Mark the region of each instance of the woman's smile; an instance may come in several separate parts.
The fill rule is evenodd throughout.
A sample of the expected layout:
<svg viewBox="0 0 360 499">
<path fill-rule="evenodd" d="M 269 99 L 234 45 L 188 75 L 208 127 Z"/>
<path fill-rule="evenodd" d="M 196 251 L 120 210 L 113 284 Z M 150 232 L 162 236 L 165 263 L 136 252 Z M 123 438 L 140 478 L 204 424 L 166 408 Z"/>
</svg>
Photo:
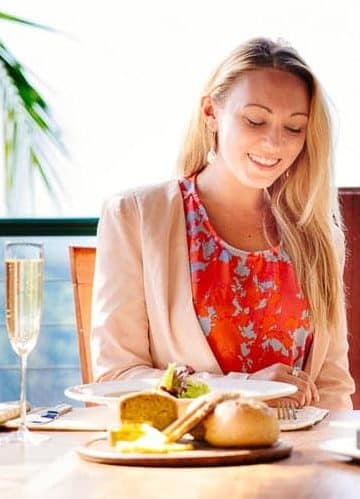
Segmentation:
<svg viewBox="0 0 360 499">
<path fill-rule="evenodd" d="M 258 167 L 263 168 L 268 170 L 273 168 L 280 164 L 281 159 L 279 158 L 266 158 L 262 156 L 256 155 L 252 153 L 248 153 L 248 156 L 251 161 Z"/>
</svg>

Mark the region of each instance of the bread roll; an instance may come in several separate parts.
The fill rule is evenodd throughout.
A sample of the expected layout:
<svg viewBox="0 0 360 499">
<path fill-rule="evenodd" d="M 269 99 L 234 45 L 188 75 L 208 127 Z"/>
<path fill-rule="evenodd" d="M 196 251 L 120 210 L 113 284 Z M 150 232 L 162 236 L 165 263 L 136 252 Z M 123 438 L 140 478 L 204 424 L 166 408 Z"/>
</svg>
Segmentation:
<svg viewBox="0 0 360 499">
<path fill-rule="evenodd" d="M 178 409 L 176 399 L 168 395 L 149 391 L 147 392 L 132 393 L 124 396 L 120 399 L 120 420 L 124 423 L 148 423 L 160 430 L 164 429 L 178 417 Z"/>
<path fill-rule="evenodd" d="M 280 432 L 278 420 L 273 412 L 265 403 L 247 399 L 239 399 L 225 401 L 219 404 L 212 413 L 203 422 L 205 430 L 204 435 L 204 439 L 213 446 L 222 447 L 244 447 L 242 448 L 269 446 L 277 441 Z"/>
</svg>

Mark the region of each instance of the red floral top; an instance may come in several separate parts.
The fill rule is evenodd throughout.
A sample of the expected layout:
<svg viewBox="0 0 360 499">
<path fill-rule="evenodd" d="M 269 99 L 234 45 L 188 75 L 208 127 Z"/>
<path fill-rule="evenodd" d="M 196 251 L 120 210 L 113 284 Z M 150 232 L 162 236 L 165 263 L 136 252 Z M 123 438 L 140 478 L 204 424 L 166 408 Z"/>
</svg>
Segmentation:
<svg viewBox="0 0 360 499">
<path fill-rule="evenodd" d="M 217 235 L 210 223 L 205 209 L 196 191 L 196 177 L 179 181 L 184 203 L 190 264 L 192 292 L 194 307 L 201 327 L 220 366 L 225 374 L 232 371 L 251 373 L 278 362 L 301 368 L 304 364 L 313 339 L 313 330 L 308 304 L 299 287 L 291 260 L 281 244 L 267 250 L 251 252 L 240 250 L 229 245 Z"/>
</svg>

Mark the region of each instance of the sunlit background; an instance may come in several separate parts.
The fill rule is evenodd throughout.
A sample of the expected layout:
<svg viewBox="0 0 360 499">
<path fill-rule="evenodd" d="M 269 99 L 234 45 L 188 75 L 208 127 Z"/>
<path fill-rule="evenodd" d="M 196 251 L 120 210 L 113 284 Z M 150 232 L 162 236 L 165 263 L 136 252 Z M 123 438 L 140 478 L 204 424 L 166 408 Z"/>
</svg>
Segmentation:
<svg viewBox="0 0 360 499">
<path fill-rule="evenodd" d="M 64 139 L 72 158 L 67 161 L 55 153 L 52 160 L 64 186 L 59 209 L 55 207 L 40 185 L 36 184 L 35 206 L 33 213 L 25 213 L 26 184 L 19 199 L 17 216 L 98 216 L 103 198 L 131 186 L 152 183 L 175 175 L 175 165 L 186 124 L 204 82 L 212 68 L 235 46 L 249 37 L 261 35 L 284 38 L 294 45 L 315 71 L 331 100 L 335 120 L 336 164 L 336 181 L 339 186 L 360 186 L 360 142 L 358 138 L 360 71 L 360 3 L 356 0 L 337 2 L 306 0 L 296 3 L 283 0 L 248 2 L 237 0 L 184 0 L 180 1 L 158 0 L 99 1 L 91 0 L 1 0 L 0 10 L 57 28 L 62 34 L 48 33 L 10 23 L 0 22 L 1 37 L 20 60 L 34 72 L 33 80 L 49 99 L 64 133 Z M 0 198 L 0 216 L 5 216 L 3 202 Z"/>
</svg>

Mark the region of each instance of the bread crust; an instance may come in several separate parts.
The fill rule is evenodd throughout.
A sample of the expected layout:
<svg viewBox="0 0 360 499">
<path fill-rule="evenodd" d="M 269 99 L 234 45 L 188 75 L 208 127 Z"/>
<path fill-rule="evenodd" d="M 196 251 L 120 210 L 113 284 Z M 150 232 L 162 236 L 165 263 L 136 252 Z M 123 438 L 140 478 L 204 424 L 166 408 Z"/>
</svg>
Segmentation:
<svg viewBox="0 0 360 499">
<path fill-rule="evenodd" d="M 204 429 L 204 439 L 210 444 L 217 447 L 241 447 L 245 448 L 270 446 L 276 442 L 279 436 L 280 432 L 278 420 L 273 412 L 265 403 L 251 400 L 238 399 L 225 401 L 217 405 L 214 411 L 203 421 Z"/>
</svg>

